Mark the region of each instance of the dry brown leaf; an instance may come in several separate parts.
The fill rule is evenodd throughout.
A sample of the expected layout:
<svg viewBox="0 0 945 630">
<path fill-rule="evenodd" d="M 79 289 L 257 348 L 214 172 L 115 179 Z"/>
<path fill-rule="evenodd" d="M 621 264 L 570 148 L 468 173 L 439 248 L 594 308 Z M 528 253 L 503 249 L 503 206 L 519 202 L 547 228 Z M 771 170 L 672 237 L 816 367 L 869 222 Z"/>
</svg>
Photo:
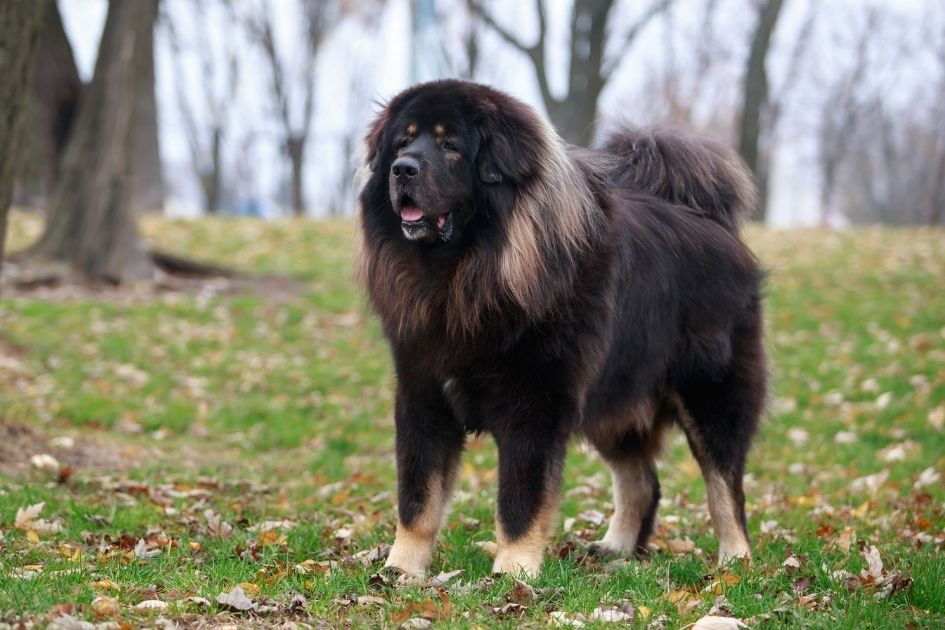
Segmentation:
<svg viewBox="0 0 945 630">
<path fill-rule="evenodd" d="M 91 604 L 92 610 L 97 617 L 107 617 L 114 616 L 120 613 L 121 607 L 117 599 L 107 596 L 99 596 L 94 598 Z"/>
<path fill-rule="evenodd" d="M 666 543 L 669 551 L 674 554 L 683 554 L 695 551 L 695 544 L 690 538 L 674 538 L 668 540 Z"/>
<path fill-rule="evenodd" d="M 537 600 L 538 596 L 536 591 L 528 584 L 519 580 L 515 580 L 515 584 L 506 596 L 507 602 L 526 605 Z"/>
</svg>

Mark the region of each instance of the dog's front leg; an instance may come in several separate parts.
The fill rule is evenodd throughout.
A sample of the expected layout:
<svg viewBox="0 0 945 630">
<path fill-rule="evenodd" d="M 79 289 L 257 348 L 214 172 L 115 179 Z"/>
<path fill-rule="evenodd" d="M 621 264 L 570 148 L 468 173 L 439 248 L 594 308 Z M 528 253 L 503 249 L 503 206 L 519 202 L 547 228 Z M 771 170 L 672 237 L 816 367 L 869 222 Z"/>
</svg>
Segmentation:
<svg viewBox="0 0 945 630">
<path fill-rule="evenodd" d="M 496 433 L 499 455 L 499 484 L 496 529 L 498 548 L 492 572 L 537 577 L 542 564 L 544 552 L 556 520 L 562 468 L 566 449 L 567 436 L 516 427 Z"/>
<path fill-rule="evenodd" d="M 423 383 L 398 370 L 399 379 L 395 413 L 399 516 L 395 540 L 386 563 L 386 567 L 392 567 L 413 576 L 423 576 L 431 563 L 436 536 L 446 513 L 446 508 L 454 486 L 465 434 L 461 426 L 456 422 L 439 386 L 430 382 Z"/>
</svg>

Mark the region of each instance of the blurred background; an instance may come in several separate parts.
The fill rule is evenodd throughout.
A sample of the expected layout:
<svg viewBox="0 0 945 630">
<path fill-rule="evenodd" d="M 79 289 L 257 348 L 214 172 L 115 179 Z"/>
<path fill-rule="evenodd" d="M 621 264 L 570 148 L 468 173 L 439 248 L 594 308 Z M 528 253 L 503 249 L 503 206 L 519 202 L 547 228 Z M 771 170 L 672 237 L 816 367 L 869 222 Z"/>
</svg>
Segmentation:
<svg viewBox="0 0 945 630">
<path fill-rule="evenodd" d="M 418 605 L 445 625 L 539 625 L 626 596 L 637 606 L 637 627 L 685 627 L 708 610 L 724 610 L 754 625 L 854 628 L 945 627 L 945 171 L 945 0 L 0 0 L 0 580 L 0 627 L 92 627 L 52 616 L 65 613 L 129 627 L 180 618 L 184 625 L 225 622 L 217 602 L 237 585 L 280 615 L 258 619 L 271 625 L 315 615 L 333 626 L 399 627 Z M 572 445 L 553 566 L 525 617 L 496 616 L 510 601 L 502 582 L 479 589 L 493 562 L 478 547 L 492 536 L 497 453 L 489 439 L 470 440 L 457 503 L 434 570 L 467 570 L 453 600 L 375 584 L 380 545 L 394 538 L 393 367 L 379 327 L 351 279 L 357 227 L 354 175 L 366 126 L 389 98 L 413 82 L 448 76 L 471 78 L 512 93 L 545 114 L 569 143 L 591 146 L 615 121 L 676 127 L 715 137 L 741 153 L 762 185 L 763 202 L 744 236 L 767 270 L 766 321 L 773 376 L 770 407 L 745 479 L 756 564 L 720 581 L 701 474 L 680 432 L 666 446 L 657 554 L 648 562 L 587 568 L 583 548 L 602 531 L 610 495 L 604 469 L 588 447 Z"/>
<path fill-rule="evenodd" d="M 766 194 L 757 218 L 779 226 L 861 223 L 936 224 L 943 222 L 945 166 L 945 6 L 936 0 L 545 0 L 527 3 L 477 0 L 162 0 L 154 17 L 149 59 L 138 61 L 135 122 L 141 140 L 135 154 L 135 199 L 140 209 L 184 216 L 219 213 L 270 217 L 291 214 L 321 216 L 354 214 L 356 153 L 366 125 L 385 100 L 411 83 L 442 77 L 462 77 L 488 83 L 512 93 L 547 114 L 568 142 L 588 146 L 614 120 L 681 127 L 720 138 L 738 149 L 755 172 Z M 46 13 L 29 97 L 23 158 L 17 172 L 15 206 L 46 207 L 79 109 L 92 81 L 108 12 L 107 0 L 58 0 Z"/>
</svg>

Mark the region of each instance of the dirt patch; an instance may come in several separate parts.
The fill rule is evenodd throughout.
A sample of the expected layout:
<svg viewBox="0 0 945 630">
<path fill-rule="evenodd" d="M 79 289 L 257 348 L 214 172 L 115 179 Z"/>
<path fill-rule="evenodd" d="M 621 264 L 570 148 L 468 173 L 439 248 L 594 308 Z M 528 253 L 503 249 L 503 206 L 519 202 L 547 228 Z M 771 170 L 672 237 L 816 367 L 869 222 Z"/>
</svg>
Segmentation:
<svg viewBox="0 0 945 630">
<path fill-rule="evenodd" d="M 127 285 L 117 285 L 100 282 L 91 282 L 63 265 L 52 263 L 20 262 L 14 259 L 5 261 L 0 280 L 0 296 L 7 298 L 27 297 L 42 300 L 75 302 L 88 300 L 124 304 L 149 303 L 168 295 L 181 294 L 204 299 L 219 296 L 248 296 L 260 298 L 268 302 L 283 303 L 304 295 L 307 286 L 305 282 L 291 276 L 272 274 L 256 274 L 223 270 L 219 273 L 168 273 L 158 270 L 153 281 Z"/>
<path fill-rule="evenodd" d="M 0 419 L 0 474 L 12 476 L 23 476 L 36 468 L 30 461 L 36 455 L 50 455 L 57 461 L 62 469 L 68 469 L 68 474 L 89 470 L 100 472 L 113 472 L 138 467 L 146 460 L 163 456 L 159 450 L 137 445 L 126 445 L 113 442 L 108 443 L 95 436 L 79 436 L 71 432 L 51 435 L 24 424 Z"/>
</svg>

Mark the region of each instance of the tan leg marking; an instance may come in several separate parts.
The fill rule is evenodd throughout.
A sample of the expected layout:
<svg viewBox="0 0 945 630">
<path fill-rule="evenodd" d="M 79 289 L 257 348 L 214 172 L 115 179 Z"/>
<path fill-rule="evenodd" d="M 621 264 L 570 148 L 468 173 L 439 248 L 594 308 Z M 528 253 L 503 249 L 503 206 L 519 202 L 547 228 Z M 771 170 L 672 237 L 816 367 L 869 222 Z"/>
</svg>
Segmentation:
<svg viewBox="0 0 945 630">
<path fill-rule="evenodd" d="M 750 545 L 738 517 L 739 510 L 728 484 L 720 474 L 708 466 L 709 457 L 699 438 L 699 432 L 692 417 L 678 395 L 676 401 L 678 417 L 689 438 L 693 452 L 700 466 L 705 481 L 708 507 L 712 518 L 714 528 L 720 544 L 718 561 L 721 566 L 736 558 L 751 560 Z"/>
<path fill-rule="evenodd" d="M 614 511 L 605 536 L 595 544 L 603 552 L 628 556 L 634 553 L 642 522 L 646 516 L 653 498 L 653 490 L 647 463 L 641 459 L 630 459 L 622 462 L 607 461 L 612 473 Z"/>
<path fill-rule="evenodd" d="M 424 576 L 432 560 L 437 534 L 448 513 L 448 504 L 455 487 L 460 458 L 457 456 L 450 466 L 446 479 L 436 473 L 430 476 L 426 506 L 424 510 L 409 527 L 398 520 L 394 544 L 384 566 L 395 568 L 411 576 L 418 577 Z"/>
<path fill-rule="evenodd" d="M 718 561 L 721 566 L 736 558 L 751 559 L 750 545 L 744 532 L 738 517 L 738 509 L 728 485 L 718 472 L 704 473 L 706 484 L 708 506 L 716 533 L 720 544 Z"/>
<path fill-rule="evenodd" d="M 498 516 L 496 520 L 496 529 L 498 549 L 492 570 L 493 574 L 506 573 L 518 576 L 523 574 L 529 578 L 536 578 L 540 572 L 545 550 L 556 520 L 558 504 L 557 492 L 546 491 L 546 497 L 531 526 L 523 535 L 515 540 L 510 540 L 506 534 Z"/>
</svg>

